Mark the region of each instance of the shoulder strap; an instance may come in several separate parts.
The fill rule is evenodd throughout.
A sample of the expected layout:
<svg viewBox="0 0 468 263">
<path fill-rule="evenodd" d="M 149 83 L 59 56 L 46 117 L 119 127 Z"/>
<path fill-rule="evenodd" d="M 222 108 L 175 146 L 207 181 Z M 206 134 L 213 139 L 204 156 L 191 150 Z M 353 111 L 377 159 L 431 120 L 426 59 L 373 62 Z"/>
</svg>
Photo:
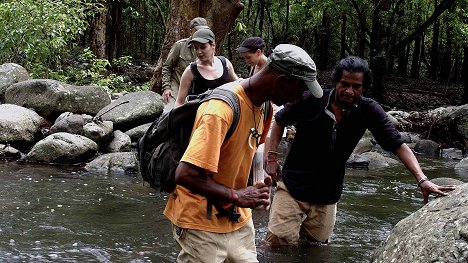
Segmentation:
<svg viewBox="0 0 468 263">
<path fill-rule="evenodd" d="M 190 94 L 195 94 L 195 87 L 196 79 L 198 75 L 199 71 L 198 73 L 196 61 L 194 61 L 189 64 L 193 77 L 193 79 L 192 81 Z"/>
<path fill-rule="evenodd" d="M 271 113 L 272 115 L 272 106 L 270 101 L 266 101 L 265 103 L 264 114 L 264 122 L 267 122 L 270 116 Z"/>
<path fill-rule="evenodd" d="M 233 92 L 229 90 L 221 88 L 217 88 L 215 89 L 207 91 L 210 93 L 207 96 L 201 100 L 200 103 L 212 99 L 220 99 L 224 101 L 230 106 L 233 111 L 233 121 L 226 135 L 225 140 L 227 140 L 233 133 L 237 127 L 238 121 L 239 123 L 240 107 L 240 103 L 238 98 L 236 94 Z"/>
</svg>

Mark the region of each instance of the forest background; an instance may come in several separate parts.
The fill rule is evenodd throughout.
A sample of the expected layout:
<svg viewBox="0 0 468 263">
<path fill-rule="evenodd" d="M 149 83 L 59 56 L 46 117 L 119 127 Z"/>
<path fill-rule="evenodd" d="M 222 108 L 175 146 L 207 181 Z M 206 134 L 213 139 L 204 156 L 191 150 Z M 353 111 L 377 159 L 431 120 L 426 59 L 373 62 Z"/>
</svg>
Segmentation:
<svg viewBox="0 0 468 263">
<path fill-rule="evenodd" d="M 29 71 L 32 78 L 50 78 L 77 85 L 99 84 L 111 92 L 144 90 L 151 89 L 157 91 L 160 87 L 161 62 L 165 60 L 172 44 L 182 38 L 189 37 L 188 24 L 193 17 L 200 16 L 205 17 L 216 36 L 217 52 L 227 57 L 232 61 L 237 73 L 243 77 L 247 77 L 247 67 L 235 50 L 247 36 L 261 36 L 266 44 L 266 54 L 279 43 L 290 43 L 303 47 L 313 58 L 319 70 L 319 79 L 324 87 L 330 86 L 329 71 L 339 59 L 349 55 L 357 55 L 368 60 L 374 73 L 374 84 L 365 94 L 384 104 L 396 106 L 409 96 L 413 107 L 429 103 L 422 94 L 431 94 L 433 99 L 444 104 L 468 104 L 468 0 L 244 0 L 27 0 L 0 0 L 0 64 L 12 62 L 22 65 Z M 411 97 L 406 92 L 419 95 Z"/>
</svg>

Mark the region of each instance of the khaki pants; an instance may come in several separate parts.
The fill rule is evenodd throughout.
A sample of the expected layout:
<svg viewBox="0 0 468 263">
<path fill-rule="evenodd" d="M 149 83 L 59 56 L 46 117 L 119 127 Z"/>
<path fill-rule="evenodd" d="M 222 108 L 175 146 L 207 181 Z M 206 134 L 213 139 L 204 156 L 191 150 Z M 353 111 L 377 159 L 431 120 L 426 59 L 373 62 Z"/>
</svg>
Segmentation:
<svg viewBox="0 0 468 263">
<path fill-rule="evenodd" d="M 182 250 L 178 255 L 177 262 L 190 262 L 199 263 L 204 262 L 208 263 L 235 262 L 247 262 L 258 263 L 255 243 L 253 219 L 250 219 L 249 223 L 240 229 L 234 232 L 222 234 L 183 228 L 173 225 L 173 234 L 174 238 Z"/>
<path fill-rule="evenodd" d="M 271 206 L 267 237 L 265 241 L 270 245 L 274 246 L 281 245 L 298 245 L 300 236 L 305 237 L 313 241 L 318 241 L 323 243 L 327 242 L 333 230 L 336 219 L 336 204 L 328 205 L 316 205 L 311 203 L 295 200 L 289 193 L 283 182 L 278 182 L 278 187 Z"/>
</svg>

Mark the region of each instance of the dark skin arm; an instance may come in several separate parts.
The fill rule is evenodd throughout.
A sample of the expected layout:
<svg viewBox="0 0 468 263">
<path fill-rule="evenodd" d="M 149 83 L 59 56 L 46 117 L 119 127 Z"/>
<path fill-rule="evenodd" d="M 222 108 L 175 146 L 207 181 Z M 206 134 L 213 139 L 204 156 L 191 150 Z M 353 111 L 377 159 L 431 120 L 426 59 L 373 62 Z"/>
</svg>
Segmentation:
<svg viewBox="0 0 468 263">
<path fill-rule="evenodd" d="M 190 190 L 195 193 L 202 195 L 210 199 L 214 199 L 222 202 L 231 203 L 239 207 L 254 208 L 262 205 L 267 206 L 270 204 L 269 188 L 272 182 L 271 177 L 265 178 L 264 182 L 260 182 L 252 186 L 240 189 L 233 189 L 218 183 L 202 169 L 189 163 L 184 162 L 180 162 L 176 170 L 176 183 Z"/>
</svg>

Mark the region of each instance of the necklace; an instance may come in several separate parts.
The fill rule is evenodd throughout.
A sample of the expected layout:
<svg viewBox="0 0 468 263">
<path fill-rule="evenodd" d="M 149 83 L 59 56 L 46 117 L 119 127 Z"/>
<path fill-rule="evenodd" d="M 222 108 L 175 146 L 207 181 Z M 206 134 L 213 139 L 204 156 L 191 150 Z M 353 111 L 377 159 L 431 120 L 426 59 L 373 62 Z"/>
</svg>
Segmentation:
<svg viewBox="0 0 468 263">
<path fill-rule="evenodd" d="M 256 120 L 255 113 L 255 107 L 253 103 L 252 101 L 252 107 L 253 119 L 254 127 L 250 129 L 250 134 L 248 140 L 249 147 L 252 149 L 254 149 L 254 145 L 252 145 L 252 139 L 256 140 L 255 141 L 255 147 L 258 147 L 259 145 L 259 140 L 262 135 L 258 132 L 258 128 L 260 123 L 262 113 L 263 115 L 264 113 L 264 104 L 262 104 L 258 120 Z M 250 77 L 248 83 L 250 89 Z"/>
</svg>

